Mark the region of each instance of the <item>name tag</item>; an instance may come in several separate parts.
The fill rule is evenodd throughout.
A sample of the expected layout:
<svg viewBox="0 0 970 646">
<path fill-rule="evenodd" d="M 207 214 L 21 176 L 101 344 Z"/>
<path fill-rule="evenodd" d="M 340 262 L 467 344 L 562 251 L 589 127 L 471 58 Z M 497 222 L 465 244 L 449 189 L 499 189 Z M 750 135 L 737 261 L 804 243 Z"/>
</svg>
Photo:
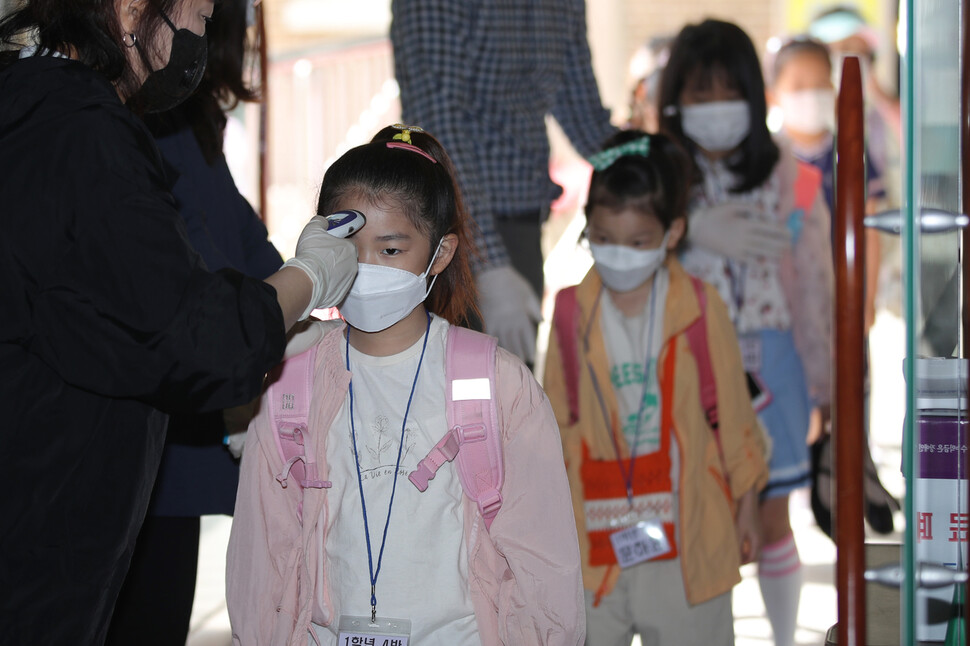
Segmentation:
<svg viewBox="0 0 970 646">
<path fill-rule="evenodd" d="M 472 379 L 456 379 L 452 380 L 452 399 L 455 401 L 478 400 L 486 400 L 491 398 L 490 380 L 487 378 L 476 378 Z"/>
<path fill-rule="evenodd" d="M 664 555 L 671 551 L 671 547 L 662 523 L 658 518 L 642 521 L 628 528 L 612 533 L 610 538 L 618 564 L 623 568 L 638 564 Z"/>
<path fill-rule="evenodd" d="M 410 620 L 378 617 L 376 621 L 372 622 L 369 616 L 341 616 L 338 625 L 338 646 L 409 646 L 411 624 Z"/>
</svg>

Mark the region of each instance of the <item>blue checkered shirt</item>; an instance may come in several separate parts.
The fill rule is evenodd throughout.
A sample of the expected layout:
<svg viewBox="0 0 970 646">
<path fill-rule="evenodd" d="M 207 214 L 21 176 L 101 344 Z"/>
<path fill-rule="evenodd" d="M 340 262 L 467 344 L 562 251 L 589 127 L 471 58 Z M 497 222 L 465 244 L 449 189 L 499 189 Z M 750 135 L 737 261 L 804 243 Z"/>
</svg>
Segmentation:
<svg viewBox="0 0 970 646">
<path fill-rule="evenodd" d="M 404 122 L 425 128 L 442 142 L 456 166 L 465 203 L 479 229 L 478 242 L 488 265 L 508 265 L 508 256 L 494 225 L 494 215 L 544 211 L 562 190 L 552 182 L 548 172 L 550 151 L 545 122 L 546 114 L 553 115 L 580 154 L 587 156 L 597 151 L 605 139 L 613 133 L 609 112 L 603 107 L 592 70 L 587 38 L 585 0 L 393 0 L 391 33 Z"/>
</svg>

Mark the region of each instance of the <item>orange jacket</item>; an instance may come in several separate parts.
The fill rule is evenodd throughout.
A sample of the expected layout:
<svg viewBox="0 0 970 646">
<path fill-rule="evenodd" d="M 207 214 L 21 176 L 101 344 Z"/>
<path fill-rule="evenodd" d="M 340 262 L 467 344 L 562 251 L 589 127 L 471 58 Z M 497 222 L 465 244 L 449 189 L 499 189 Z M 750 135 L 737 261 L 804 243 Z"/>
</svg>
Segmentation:
<svg viewBox="0 0 970 646">
<path fill-rule="evenodd" d="M 735 333 L 724 304 L 717 292 L 708 285 L 706 323 L 713 373 L 717 389 L 720 434 L 733 500 L 728 500 L 715 435 L 709 427 L 700 400 L 698 371 L 684 332 L 700 315 L 700 307 L 688 275 L 676 259 L 669 256 L 666 262 L 670 280 L 663 322 L 664 342 L 658 362 L 659 373 L 669 352 L 676 351 L 674 393 L 664 392 L 671 386 L 658 374 L 664 401 L 673 401 L 673 431 L 680 454 L 678 494 L 679 550 L 687 599 L 695 605 L 726 592 L 739 582 L 740 549 L 737 543 L 733 513 L 734 502 L 753 487 L 760 490 L 768 480 L 764 440 L 751 405 Z M 580 475 L 583 443 L 588 447 L 592 459 L 615 460 L 615 451 L 598 402 L 590 372 L 595 373 L 597 382 L 604 386 L 611 383 L 606 349 L 598 316 L 591 322 L 588 349 L 580 338 L 579 420 L 570 426 L 568 401 L 560 349 L 555 334 L 551 335 L 544 376 L 544 387 L 560 426 L 582 557 L 584 587 L 608 595 L 619 575 L 619 567 L 589 565 L 589 540 L 585 525 L 583 484 Z M 590 324 L 589 317 L 603 286 L 597 272 L 591 269 L 577 289 L 580 335 Z M 618 405 L 613 388 L 602 388 L 609 415 L 619 417 Z M 629 457 L 629 449 L 621 433 L 618 442 L 624 457 Z"/>
</svg>

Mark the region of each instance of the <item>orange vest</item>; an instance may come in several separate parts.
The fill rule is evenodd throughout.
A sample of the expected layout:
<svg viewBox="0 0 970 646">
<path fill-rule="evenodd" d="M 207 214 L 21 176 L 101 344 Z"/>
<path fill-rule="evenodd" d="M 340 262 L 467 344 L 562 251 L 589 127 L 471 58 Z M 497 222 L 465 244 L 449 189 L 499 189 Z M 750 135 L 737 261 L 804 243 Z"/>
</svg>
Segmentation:
<svg viewBox="0 0 970 646">
<path fill-rule="evenodd" d="M 659 518 L 662 522 L 672 551 L 654 560 L 672 559 L 678 555 L 675 530 L 670 458 L 673 402 L 672 395 L 675 361 L 674 343 L 670 343 L 664 363 L 661 384 L 661 409 L 660 446 L 657 451 L 633 459 L 623 458 L 624 467 L 620 467 L 619 458 L 611 460 L 595 460 L 590 458 L 588 447 L 583 441 L 581 472 L 583 486 L 586 526 L 590 544 L 590 565 L 597 566 L 617 564 L 617 560 L 610 539 L 611 534 L 649 518 Z M 634 471 L 631 485 L 632 505 L 627 491 L 625 476 L 629 469 Z M 619 425 L 614 416 L 612 433 L 619 434 Z"/>
</svg>

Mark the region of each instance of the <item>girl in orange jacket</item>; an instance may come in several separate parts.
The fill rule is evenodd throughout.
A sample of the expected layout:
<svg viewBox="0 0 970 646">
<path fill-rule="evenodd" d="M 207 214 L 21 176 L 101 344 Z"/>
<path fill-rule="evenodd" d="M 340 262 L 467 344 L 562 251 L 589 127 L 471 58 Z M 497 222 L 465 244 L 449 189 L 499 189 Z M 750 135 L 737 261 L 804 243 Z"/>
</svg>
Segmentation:
<svg viewBox="0 0 970 646">
<path fill-rule="evenodd" d="M 594 168 L 586 209 L 588 242 L 595 264 L 579 286 L 560 292 L 554 317 L 556 332 L 548 353 L 544 385 L 560 426 L 583 562 L 588 645 L 628 645 L 636 633 L 660 643 L 734 644 L 730 589 L 740 580 L 738 568 L 758 553 L 757 494 L 767 479 L 763 439 L 749 396 L 733 326 L 716 290 L 689 277 L 671 253 L 686 232 L 687 175 L 685 154 L 667 137 L 628 130 L 615 136 L 590 160 Z M 716 388 L 716 430 L 712 428 L 701 401 L 702 371 L 706 370 Z M 694 324 L 702 324 L 710 359 L 702 364 L 686 332 Z"/>
</svg>

